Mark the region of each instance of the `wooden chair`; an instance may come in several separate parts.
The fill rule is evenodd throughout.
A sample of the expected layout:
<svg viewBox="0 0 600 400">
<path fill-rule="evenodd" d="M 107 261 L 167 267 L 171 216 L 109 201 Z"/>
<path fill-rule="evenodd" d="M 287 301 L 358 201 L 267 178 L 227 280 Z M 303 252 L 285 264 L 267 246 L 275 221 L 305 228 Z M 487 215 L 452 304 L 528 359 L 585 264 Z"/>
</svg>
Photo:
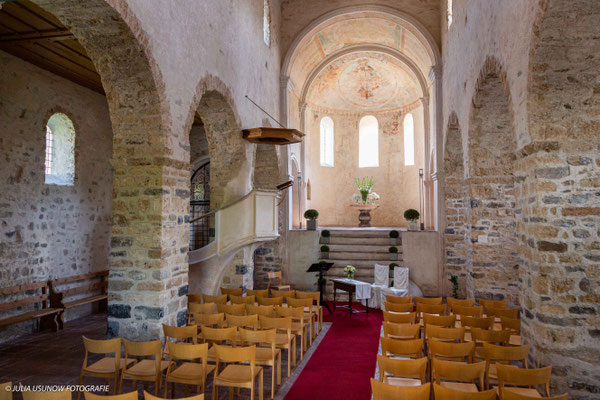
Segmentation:
<svg viewBox="0 0 600 400">
<path fill-rule="evenodd" d="M 259 326 L 258 315 L 240 315 L 226 314 L 226 323 L 228 327 L 246 328 L 248 329 L 257 330 Z"/>
<path fill-rule="evenodd" d="M 463 343 L 465 335 L 465 328 L 450 328 L 439 326 L 428 324 L 430 325 L 425 325 L 424 334 L 426 340 L 433 339 L 441 341 Z"/>
<path fill-rule="evenodd" d="M 283 285 L 282 282 L 282 273 L 281 271 L 277 271 L 275 272 L 267 272 L 267 275 L 268 283 L 267 289 L 272 295 L 273 291 L 291 291 L 291 286 L 289 285 Z M 271 285 L 272 280 L 277 280 L 277 283 L 275 285 Z"/>
<path fill-rule="evenodd" d="M 292 334 L 292 317 L 281 317 L 281 318 L 259 315 L 259 320 L 261 329 L 276 329 L 277 332 L 276 337 L 276 347 L 282 350 L 287 350 L 287 376 L 289 377 L 291 373 L 291 365 L 296 366 L 296 336 Z"/>
<path fill-rule="evenodd" d="M 283 291 L 276 290 L 272 290 L 270 294 L 271 294 L 272 297 L 281 297 L 285 299 L 287 303 L 287 299 L 289 298 L 293 298 L 295 294 L 295 292 L 291 290 L 281 290 Z"/>
<path fill-rule="evenodd" d="M 510 338 L 510 332 L 506 330 L 490 330 L 478 328 L 472 328 L 470 333 L 470 337 L 471 341 L 475 342 L 476 346 L 474 357 L 477 360 L 484 360 L 485 358 L 483 347 L 483 343 L 488 343 L 497 344 L 503 346 L 508 345 Z"/>
<path fill-rule="evenodd" d="M 446 316 L 440 315 L 441 316 L 430 314 L 423 314 L 423 324 L 426 328 L 428 325 L 432 325 L 441 327 L 454 328 L 456 320 L 456 315 L 450 315 Z"/>
<path fill-rule="evenodd" d="M 475 343 L 471 342 L 461 343 L 453 343 L 430 339 L 428 343 L 429 353 L 431 359 L 439 358 L 443 360 L 464 362 L 466 358 L 469 363 L 472 363 L 475 346 Z"/>
<path fill-rule="evenodd" d="M 193 314 L 214 314 L 218 313 L 215 303 L 188 303 L 188 317 L 187 323 L 190 324 L 191 322 L 191 318 Z"/>
<path fill-rule="evenodd" d="M 227 296 L 228 295 L 225 294 L 221 295 L 202 295 L 202 297 L 203 303 L 207 303 L 226 304 L 227 302 Z"/>
<path fill-rule="evenodd" d="M 383 325 L 384 337 L 399 340 L 407 340 L 418 339 L 420 336 L 420 325 L 416 324 L 399 324 L 384 322 Z"/>
<path fill-rule="evenodd" d="M 517 308 L 486 308 L 486 316 L 490 317 L 494 317 L 498 318 L 505 317 L 513 319 L 518 319 L 519 313 L 519 309 Z"/>
<path fill-rule="evenodd" d="M 414 324 L 416 321 L 416 313 L 412 313 L 404 314 L 396 313 L 385 311 L 383 311 L 383 317 L 385 322 L 390 322 L 398 324 Z"/>
<path fill-rule="evenodd" d="M 452 305 L 452 310 L 453 314 L 456 314 L 461 316 L 482 317 L 483 315 L 483 306 L 475 306 L 471 307 L 454 305 L 453 307 Z"/>
<path fill-rule="evenodd" d="M 472 363 L 470 364 L 462 362 L 439 360 L 441 359 L 432 359 L 432 376 L 435 383 L 449 389 L 457 390 L 463 392 L 478 392 L 479 390 L 476 381 L 479 381 L 479 387 L 484 388 L 485 362 Z"/>
<path fill-rule="evenodd" d="M 192 303 L 202 303 L 202 294 L 187 294 L 188 302 L 188 306 Z"/>
<path fill-rule="evenodd" d="M 175 383 L 185 384 L 185 396 L 189 396 L 188 389 L 188 385 L 201 386 L 200 393 L 204 393 L 206 384 L 207 377 L 216 367 L 208 364 L 208 343 L 198 344 L 189 344 L 168 342 L 169 365 L 170 365 L 166 372 L 164 394 L 164 398 L 167 398 L 168 387 L 168 383 L 171 383 L 171 394 L 175 399 Z M 199 362 L 194 362 L 194 360 L 199 360 Z"/>
<path fill-rule="evenodd" d="M 138 400 L 138 390 L 125 394 L 113 395 L 105 396 L 107 395 L 99 395 L 87 392 L 84 393 L 84 399 L 87 400 Z"/>
<path fill-rule="evenodd" d="M 419 297 L 415 297 L 414 296 L 415 304 L 422 304 L 437 305 L 441 305 L 442 303 L 442 297 L 429 298 Z"/>
<path fill-rule="evenodd" d="M 489 308 L 504 308 L 504 309 L 508 307 L 508 300 L 494 300 L 478 299 L 478 303 L 486 308 L 486 310 Z"/>
<path fill-rule="evenodd" d="M 72 400 L 72 393 L 69 389 L 64 389 L 60 391 L 49 392 L 45 391 L 26 391 L 22 392 L 23 400 Z"/>
<path fill-rule="evenodd" d="M 513 335 L 520 335 L 521 327 L 521 320 L 519 319 L 515 319 L 504 317 L 500 317 L 501 327 L 503 330 L 507 330 Z"/>
<path fill-rule="evenodd" d="M 252 305 L 256 302 L 256 298 L 254 295 L 250 296 L 243 296 L 229 295 L 230 300 L 232 304 L 241 304 Z"/>
<path fill-rule="evenodd" d="M 400 399 L 421 400 L 428 400 L 430 396 L 430 383 L 427 383 L 420 386 L 406 387 L 390 385 L 378 381 L 372 378 L 370 378 L 373 400 L 396 400 Z"/>
<path fill-rule="evenodd" d="M 505 365 L 497 363 L 496 365 L 498 382 L 498 388 L 500 393 L 505 392 L 514 392 L 523 395 L 533 397 L 540 397 L 540 394 L 534 386 L 544 386 L 546 398 L 550 396 L 550 380 L 552 368 L 551 366 L 535 369 L 524 369 L 511 365 Z M 505 386 L 510 385 L 510 387 Z"/>
<path fill-rule="evenodd" d="M 231 304 L 233 305 L 225 304 L 221 304 L 217 303 L 217 309 L 219 313 L 235 315 L 241 316 L 245 315 L 245 304 Z"/>
<path fill-rule="evenodd" d="M 168 352 L 167 344 L 169 343 L 169 339 L 174 339 L 174 341 L 181 341 L 193 344 L 197 344 L 197 332 L 198 334 L 197 326 L 193 325 L 186 326 L 180 327 L 163 324 L 162 325 L 165 339 L 162 351 L 162 358 L 164 359 Z"/>
<path fill-rule="evenodd" d="M 416 315 L 417 321 L 421 321 L 423 324 L 423 315 L 427 314 L 431 314 L 439 316 L 445 316 L 447 313 L 447 304 L 438 304 L 440 305 L 431 304 L 417 303 L 416 308 Z"/>
<path fill-rule="evenodd" d="M 121 339 L 117 338 L 108 340 L 97 340 L 89 339 L 84 336 L 82 336 L 85 350 L 85 354 L 79 380 L 79 385 L 83 385 L 83 380 L 86 375 L 93 377 L 108 379 L 114 379 L 114 383 L 112 393 L 116 394 L 118 390 L 118 380 L 120 371 L 128 365 L 133 363 L 137 360 L 133 359 L 121 358 Z M 88 366 L 88 358 L 90 354 L 103 354 L 106 356 Z M 77 400 L 81 399 L 81 391 L 77 392 Z M 107 357 L 108 354 L 113 354 L 113 357 Z"/>
<path fill-rule="evenodd" d="M 474 298 L 470 299 L 455 299 L 447 296 L 446 300 L 449 307 L 452 308 L 454 305 L 464 307 L 473 307 L 475 304 L 475 300 Z"/>
<path fill-rule="evenodd" d="M 259 400 L 263 400 L 263 368 L 256 366 L 256 346 L 242 347 L 236 347 L 236 348 L 214 345 L 216 360 L 216 367 L 213 382 L 212 399 L 217 399 L 218 392 L 217 387 L 222 386 L 229 387 L 230 399 L 233 397 L 233 388 L 249 388 L 251 393 L 249 399 L 254 400 L 255 384 L 255 380 L 258 376 L 258 388 Z M 227 364 L 222 369 L 222 363 Z M 245 363 L 250 365 L 241 365 Z"/>
<path fill-rule="evenodd" d="M 204 326 L 203 325 L 200 336 L 204 344 L 205 343 L 212 343 L 216 344 L 223 345 L 223 343 L 229 343 L 230 346 L 236 346 L 237 342 L 237 327 L 219 328 L 215 328 Z M 210 360 L 212 347 L 209 351 L 209 358 Z"/>
<path fill-rule="evenodd" d="M 0 383 L 0 400 L 12 400 L 12 394 L 11 390 L 12 386 L 12 382 L 3 382 L 5 383 Z"/>
<path fill-rule="evenodd" d="M 486 389 L 489 389 L 491 379 L 492 380 L 497 380 L 497 363 L 505 364 L 509 364 L 513 362 L 521 362 L 525 368 L 528 368 L 528 356 L 530 348 L 529 344 L 521 346 L 500 346 L 488 343 L 483 343 L 484 352 L 486 364 Z"/>
<path fill-rule="evenodd" d="M 404 340 L 400 340 L 382 337 L 380 338 L 382 353 L 386 357 L 410 359 L 411 358 L 418 359 L 423 357 L 423 339 Z"/>
<path fill-rule="evenodd" d="M 258 304 L 258 305 L 267 306 L 282 306 L 283 304 L 283 297 L 276 297 L 272 298 L 264 297 L 257 296 L 256 300 Z"/>
<path fill-rule="evenodd" d="M 496 390 L 481 391 L 483 392 L 476 391 L 466 392 L 467 391 L 456 390 L 440 385 L 434 383 L 434 395 L 436 400 L 496 400 Z"/>
<path fill-rule="evenodd" d="M 220 290 L 222 295 L 232 296 L 242 296 L 243 294 L 243 288 L 227 288 L 221 287 Z"/>
<path fill-rule="evenodd" d="M 194 324 L 199 328 L 205 326 L 212 327 L 216 326 L 217 327 L 222 327 L 224 324 L 225 313 L 209 314 L 198 314 L 194 313 L 193 316 L 194 320 Z"/>
<path fill-rule="evenodd" d="M 277 317 L 291 317 L 292 321 L 291 334 L 300 336 L 300 344 L 301 346 L 300 357 L 301 361 L 303 358 L 303 354 L 307 349 L 307 324 L 309 328 L 311 326 L 305 322 L 304 313 L 304 308 L 302 307 L 292 308 L 294 307 L 276 307 L 275 309 Z"/>
<path fill-rule="evenodd" d="M 386 295 L 385 300 L 387 302 L 391 303 L 400 304 L 413 303 L 413 297 L 411 296 L 398 296 Z"/>
<path fill-rule="evenodd" d="M 165 400 L 162 398 L 154 396 L 149 393 L 145 391 L 144 392 L 144 400 Z M 204 400 L 204 394 L 200 394 L 198 395 L 184 398 L 180 398 L 177 400 Z M 139 399 L 136 395 L 135 400 Z"/>
<path fill-rule="evenodd" d="M 403 313 L 412 313 L 414 310 L 414 305 L 411 303 L 391 303 L 386 301 L 384 304 L 385 310 L 390 312 Z"/>
<path fill-rule="evenodd" d="M 313 309 L 313 298 L 304 298 L 300 299 L 294 298 L 287 298 L 286 300 L 288 307 L 303 307 L 305 312 L 305 319 L 310 322 L 311 334 L 311 343 L 312 345 L 312 340 L 316 335 L 316 326 L 318 322 L 319 316 L 318 310 Z"/>
<path fill-rule="evenodd" d="M 248 296 L 265 297 L 269 297 L 269 289 L 256 290 L 248 289 L 246 291 L 246 295 Z"/>
<path fill-rule="evenodd" d="M 465 316 L 460 316 L 460 325 L 468 330 L 475 328 L 486 329 L 492 329 L 494 324 L 494 317 L 483 317 L 481 318 Z"/>
<path fill-rule="evenodd" d="M 136 358 L 152 357 L 155 359 L 142 359 L 134 363 L 131 367 L 127 366 L 123 369 L 120 380 L 120 393 L 124 392 L 123 391 L 125 379 L 131 379 L 134 383 L 139 380 L 154 382 L 155 388 L 155 395 L 157 395 L 161 385 L 161 374 L 169 367 L 170 363 L 161 359 L 161 340 L 142 342 L 134 342 L 123 339 L 126 360 L 130 355 Z"/>
<path fill-rule="evenodd" d="M 271 382 L 271 398 L 274 399 L 275 387 L 275 378 L 277 378 L 277 385 L 281 385 L 281 350 L 276 347 L 276 329 L 263 330 L 259 331 L 253 331 L 241 328 L 239 331 L 239 340 L 246 345 L 256 344 L 256 364 L 263 366 L 270 366 L 272 371 Z M 266 345 L 268 347 L 259 347 L 262 345 Z"/>
<path fill-rule="evenodd" d="M 396 386 L 416 386 L 426 383 L 426 378 L 427 358 L 425 357 L 414 359 L 394 359 L 381 355 L 377 355 L 377 361 L 379 369 L 380 381 L 389 384 Z"/>
<path fill-rule="evenodd" d="M 296 291 L 296 297 L 300 299 L 307 298 L 312 298 L 314 303 L 313 308 L 317 307 L 316 308 L 318 312 L 318 327 L 317 334 L 321 332 L 323 323 L 323 309 L 320 303 L 320 292 L 308 292 Z"/>
<path fill-rule="evenodd" d="M 513 391 L 505 389 L 500 392 L 500 400 L 529 400 L 540 399 L 540 397 L 532 397 L 520 394 Z M 542 399 L 546 400 L 568 400 L 568 394 L 567 393 L 552 397 L 546 397 Z"/>
<path fill-rule="evenodd" d="M 271 317 L 275 317 L 275 310 L 273 306 L 264 305 L 247 305 L 246 308 L 247 315 L 255 315 Z"/>
</svg>

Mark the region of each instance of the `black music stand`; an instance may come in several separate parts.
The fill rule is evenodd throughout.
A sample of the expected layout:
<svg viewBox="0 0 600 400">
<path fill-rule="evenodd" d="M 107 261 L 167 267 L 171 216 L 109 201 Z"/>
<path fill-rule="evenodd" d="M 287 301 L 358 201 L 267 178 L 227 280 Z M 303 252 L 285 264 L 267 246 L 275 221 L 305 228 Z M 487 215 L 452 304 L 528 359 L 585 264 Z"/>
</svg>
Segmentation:
<svg viewBox="0 0 600 400">
<path fill-rule="evenodd" d="M 320 295 L 320 304 L 326 308 L 331 314 L 333 312 L 327 303 L 323 301 L 323 292 L 324 294 L 323 279 L 324 275 L 335 263 L 319 262 L 321 263 L 315 263 L 310 266 L 307 272 L 319 272 L 319 278 L 318 283 Z"/>
</svg>

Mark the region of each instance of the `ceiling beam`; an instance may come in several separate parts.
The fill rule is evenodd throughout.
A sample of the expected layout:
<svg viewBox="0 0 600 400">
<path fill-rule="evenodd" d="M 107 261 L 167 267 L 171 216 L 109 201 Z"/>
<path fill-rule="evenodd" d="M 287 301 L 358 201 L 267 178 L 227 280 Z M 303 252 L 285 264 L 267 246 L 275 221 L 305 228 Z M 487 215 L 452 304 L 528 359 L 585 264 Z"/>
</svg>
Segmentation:
<svg viewBox="0 0 600 400">
<path fill-rule="evenodd" d="M 55 29 L 53 30 L 48 30 L 37 32 L 16 33 L 14 34 L 0 35 L 0 43 L 5 43 L 25 41 L 48 40 L 67 40 L 74 39 L 73 34 L 67 30 L 63 29 Z"/>
</svg>

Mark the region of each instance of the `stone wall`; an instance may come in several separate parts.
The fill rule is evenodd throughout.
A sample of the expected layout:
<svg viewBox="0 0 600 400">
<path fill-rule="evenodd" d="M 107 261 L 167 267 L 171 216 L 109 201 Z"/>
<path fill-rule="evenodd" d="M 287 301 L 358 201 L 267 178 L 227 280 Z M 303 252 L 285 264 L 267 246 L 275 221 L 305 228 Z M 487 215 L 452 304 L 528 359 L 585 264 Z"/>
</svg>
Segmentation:
<svg viewBox="0 0 600 400">
<path fill-rule="evenodd" d="M 112 147 L 112 132 L 107 103 L 105 97 L 36 67 L 4 52 L 0 52 L 1 71 L 0 86 L 0 150 L 3 166 L 0 170 L 0 287 L 53 279 L 108 269 L 108 261 L 111 214 L 112 171 L 109 163 Z M 55 111 L 65 113 L 75 125 L 75 177 L 73 186 L 46 185 L 44 171 L 46 122 Z M 2 329 L 1 340 L 32 330 L 33 321 Z M 84 306 L 68 311 L 66 320 L 91 310 Z"/>
</svg>

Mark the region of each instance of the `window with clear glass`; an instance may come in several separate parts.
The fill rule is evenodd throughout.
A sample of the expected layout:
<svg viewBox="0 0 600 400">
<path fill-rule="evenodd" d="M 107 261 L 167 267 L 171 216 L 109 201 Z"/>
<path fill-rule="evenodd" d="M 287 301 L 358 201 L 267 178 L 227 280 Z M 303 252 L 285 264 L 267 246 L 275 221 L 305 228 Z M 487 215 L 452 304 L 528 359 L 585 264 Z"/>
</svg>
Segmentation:
<svg viewBox="0 0 600 400">
<path fill-rule="evenodd" d="M 447 0 L 447 22 L 448 30 L 452 24 L 453 20 L 453 0 Z"/>
<path fill-rule="evenodd" d="M 271 17 L 269 0 L 264 0 L 263 7 L 263 35 L 264 43 L 268 46 L 270 46 L 271 22 Z"/>
<path fill-rule="evenodd" d="M 360 120 L 359 127 L 359 168 L 368 167 L 379 167 L 379 154 L 378 141 L 379 131 L 377 118 L 373 116 L 365 116 Z"/>
<path fill-rule="evenodd" d="M 75 138 L 75 130 L 72 122 L 65 114 L 57 113 L 51 116 L 46 125 L 45 140 L 46 147 L 45 152 L 45 183 L 48 184 L 72 186 L 74 183 L 75 167 L 74 160 Z"/>
<path fill-rule="evenodd" d="M 409 114 L 405 117 L 403 125 L 404 141 L 404 145 L 405 165 L 410 166 L 414 165 L 414 120 L 412 114 Z"/>
<path fill-rule="evenodd" d="M 321 119 L 320 126 L 320 166 L 334 167 L 334 125 L 333 120 L 329 117 L 325 117 Z"/>
</svg>

